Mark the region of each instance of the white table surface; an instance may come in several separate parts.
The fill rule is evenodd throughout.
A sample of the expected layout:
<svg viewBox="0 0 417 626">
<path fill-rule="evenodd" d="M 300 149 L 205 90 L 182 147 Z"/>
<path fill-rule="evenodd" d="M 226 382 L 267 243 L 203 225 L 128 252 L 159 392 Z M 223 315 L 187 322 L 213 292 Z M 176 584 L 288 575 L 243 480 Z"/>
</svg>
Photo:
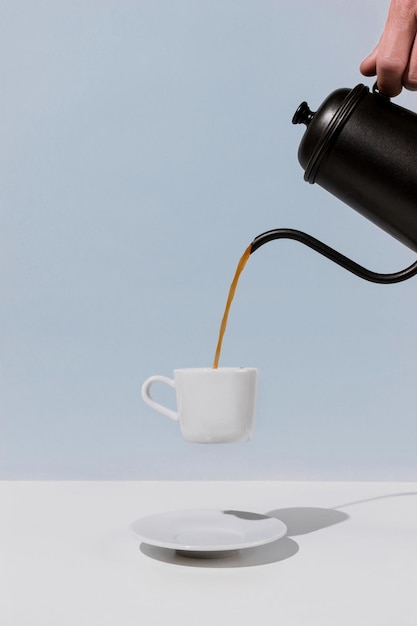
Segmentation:
<svg viewBox="0 0 417 626">
<path fill-rule="evenodd" d="M 417 626 L 417 483 L 251 482 L 0 482 L 0 625 L 5 626 L 115 626 L 176 624 L 206 626 L 239 626 L 267 624 L 281 624 L 287 626 Z M 273 515 L 287 523 L 288 536 L 266 546 L 244 550 L 234 557 L 210 560 L 191 559 L 179 556 L 174 551 L 147 546 L 129 533 L 128 526 L 135 519 L 152 513 L 189 508 L 233 509 Z"/>
</svg>

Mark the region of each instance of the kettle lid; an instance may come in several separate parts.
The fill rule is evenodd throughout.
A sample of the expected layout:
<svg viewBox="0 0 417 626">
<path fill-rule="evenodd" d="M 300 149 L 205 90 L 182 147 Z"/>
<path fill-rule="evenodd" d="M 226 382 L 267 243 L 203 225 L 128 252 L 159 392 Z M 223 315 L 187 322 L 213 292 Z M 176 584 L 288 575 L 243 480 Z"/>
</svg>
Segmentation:
<svg viewBox="0 0 417 626">
<path fill-rule="evenodd" d="M 305 171 L 304 178 L 309 183 L 314 183 L 321 163 L 324 157 L 361 99 L 369 92 L 369 88 L 360 83 L 352 89 L 342 88 L 334 91 L 329 95 L 316 112 L 312 112 L 306 102 L 302 102 L 297 109 L 292 120 L 292 124 L 305 124 L 307 128 L 301 141 L 298 152 L 299 161 Z"/>
</svg>

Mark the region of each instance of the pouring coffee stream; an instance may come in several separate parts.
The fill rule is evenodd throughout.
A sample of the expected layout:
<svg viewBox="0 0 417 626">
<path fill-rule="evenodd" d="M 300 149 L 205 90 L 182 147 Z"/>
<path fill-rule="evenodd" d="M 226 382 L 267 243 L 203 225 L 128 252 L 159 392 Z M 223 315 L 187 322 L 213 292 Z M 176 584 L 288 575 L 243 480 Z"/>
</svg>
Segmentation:
<svg viewBox="0 0 417 626">
<path fill-rule="evenodd" d="M 291 239 L 299 242 L 309 247 L 350 272 L 359 277 L 370 282 L 382 284 L 392 284 L 400 282 L 417 275 L 417 261 L 406 268 L 397 272 L 391 273 L 379 273 L 369 270 L 312 236 L 304 232 L 298 230 L 283 228 L 267 231 L 255 237 L 250 246 L 246 249 L 239 262 L 232 282 L 230 287 L 225 309 L 221 323 L 215 355 L 212 367 L 217 369 L 220 356 L 224 334 L 226 329 L 229 312 L 234 296 L 239 278 L 251 254 L 270 241 L 281 239 Z"/>
<path fill-rule="evenodd" d="M 316 112 L 312 112 L 306 102 L 302 102 L 293 116 L 292 124 L 303 124 L 307 127 L 299 147 L 298 160 L 305 171 L 304 179 L 311 184 L 316 183 L 350 206 L 411 249 L 417 252 L 417 115 L 391 102 L 389 98 L 379 93 L 376 84 L 371 91 L 360 83 L 353 89 L 339 89 L 331 93 Z M 217 369 L 229 312 L 239 277 L 251 254 L 270 241 L 283 238 L 295 240 L 309 247 L 360 278 L 378 284 L 395 284 L 417 275 L 417 261 L 403 270 L 392 273 L 380 273 L 367 269 L 309 234 L 295 229 L 280 228 L 267 231 L 255 237 L 240 259 L 230 289 L 220 329 L 213 367 Z"/>
</svg>

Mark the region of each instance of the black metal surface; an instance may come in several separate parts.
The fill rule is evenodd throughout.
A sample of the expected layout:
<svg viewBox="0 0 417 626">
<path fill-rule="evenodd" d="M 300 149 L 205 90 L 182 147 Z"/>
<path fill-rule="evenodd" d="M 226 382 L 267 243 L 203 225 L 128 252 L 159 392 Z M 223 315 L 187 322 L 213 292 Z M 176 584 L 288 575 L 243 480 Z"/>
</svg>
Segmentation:
<svg viewBox="0 0 417 626">
<path fill-rule="evenodd" d="M 273 240 L 280 239 L 291 239 L 299 242 L 309 247 L 327 258 L 350 272 L 363 279 L 371 282 L 383 284 L 391 284 L 401 282 L 416 275 L 417 273 L 417 261 L 405 269 L 398 272 L 388 274 L 378 273 L 367 269 L 310 235 L 301 231 L 292 229 L 281 228 L 267 231 L 255 237 L 251 245 L 251 254 L 265 244 Z"/>
<path fill-rule="evenodd" d="M 363 85 L 357 85 L 353 90 L 342 89 L 332 92 L 315 113 L 310 112 L 306 103 L 302 103 L 293 117 L 293 123 L 303 123 L 307 126 L 298 151 L 299 161 L 305 171 L 305 179 L 311 183 L 315 182 L 413 250 L 417 252 L 417 114 L 395 104 L 376 90 L 372 92 Z"/>
</svg>

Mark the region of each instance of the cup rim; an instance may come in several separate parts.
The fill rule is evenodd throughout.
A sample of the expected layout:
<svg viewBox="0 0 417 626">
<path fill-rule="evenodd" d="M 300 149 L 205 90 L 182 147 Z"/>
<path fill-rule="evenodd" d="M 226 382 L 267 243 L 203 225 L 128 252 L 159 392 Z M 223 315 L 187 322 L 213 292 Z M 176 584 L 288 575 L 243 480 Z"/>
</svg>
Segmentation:
<svg viewBox="0 0 417 626">
<path fill-rule="evenodd" d="M 213 374 L 217 373 L 226 372 L 246 372 L 250 371 L 259 372 L 258 368 L 254 367 L 234 366 L 223 366 L 216 368 L 209 366 L 207 367 L 195 367 L 175 368 L 173 373 L 180 372 L 209 372 Z"/>
</svg>

